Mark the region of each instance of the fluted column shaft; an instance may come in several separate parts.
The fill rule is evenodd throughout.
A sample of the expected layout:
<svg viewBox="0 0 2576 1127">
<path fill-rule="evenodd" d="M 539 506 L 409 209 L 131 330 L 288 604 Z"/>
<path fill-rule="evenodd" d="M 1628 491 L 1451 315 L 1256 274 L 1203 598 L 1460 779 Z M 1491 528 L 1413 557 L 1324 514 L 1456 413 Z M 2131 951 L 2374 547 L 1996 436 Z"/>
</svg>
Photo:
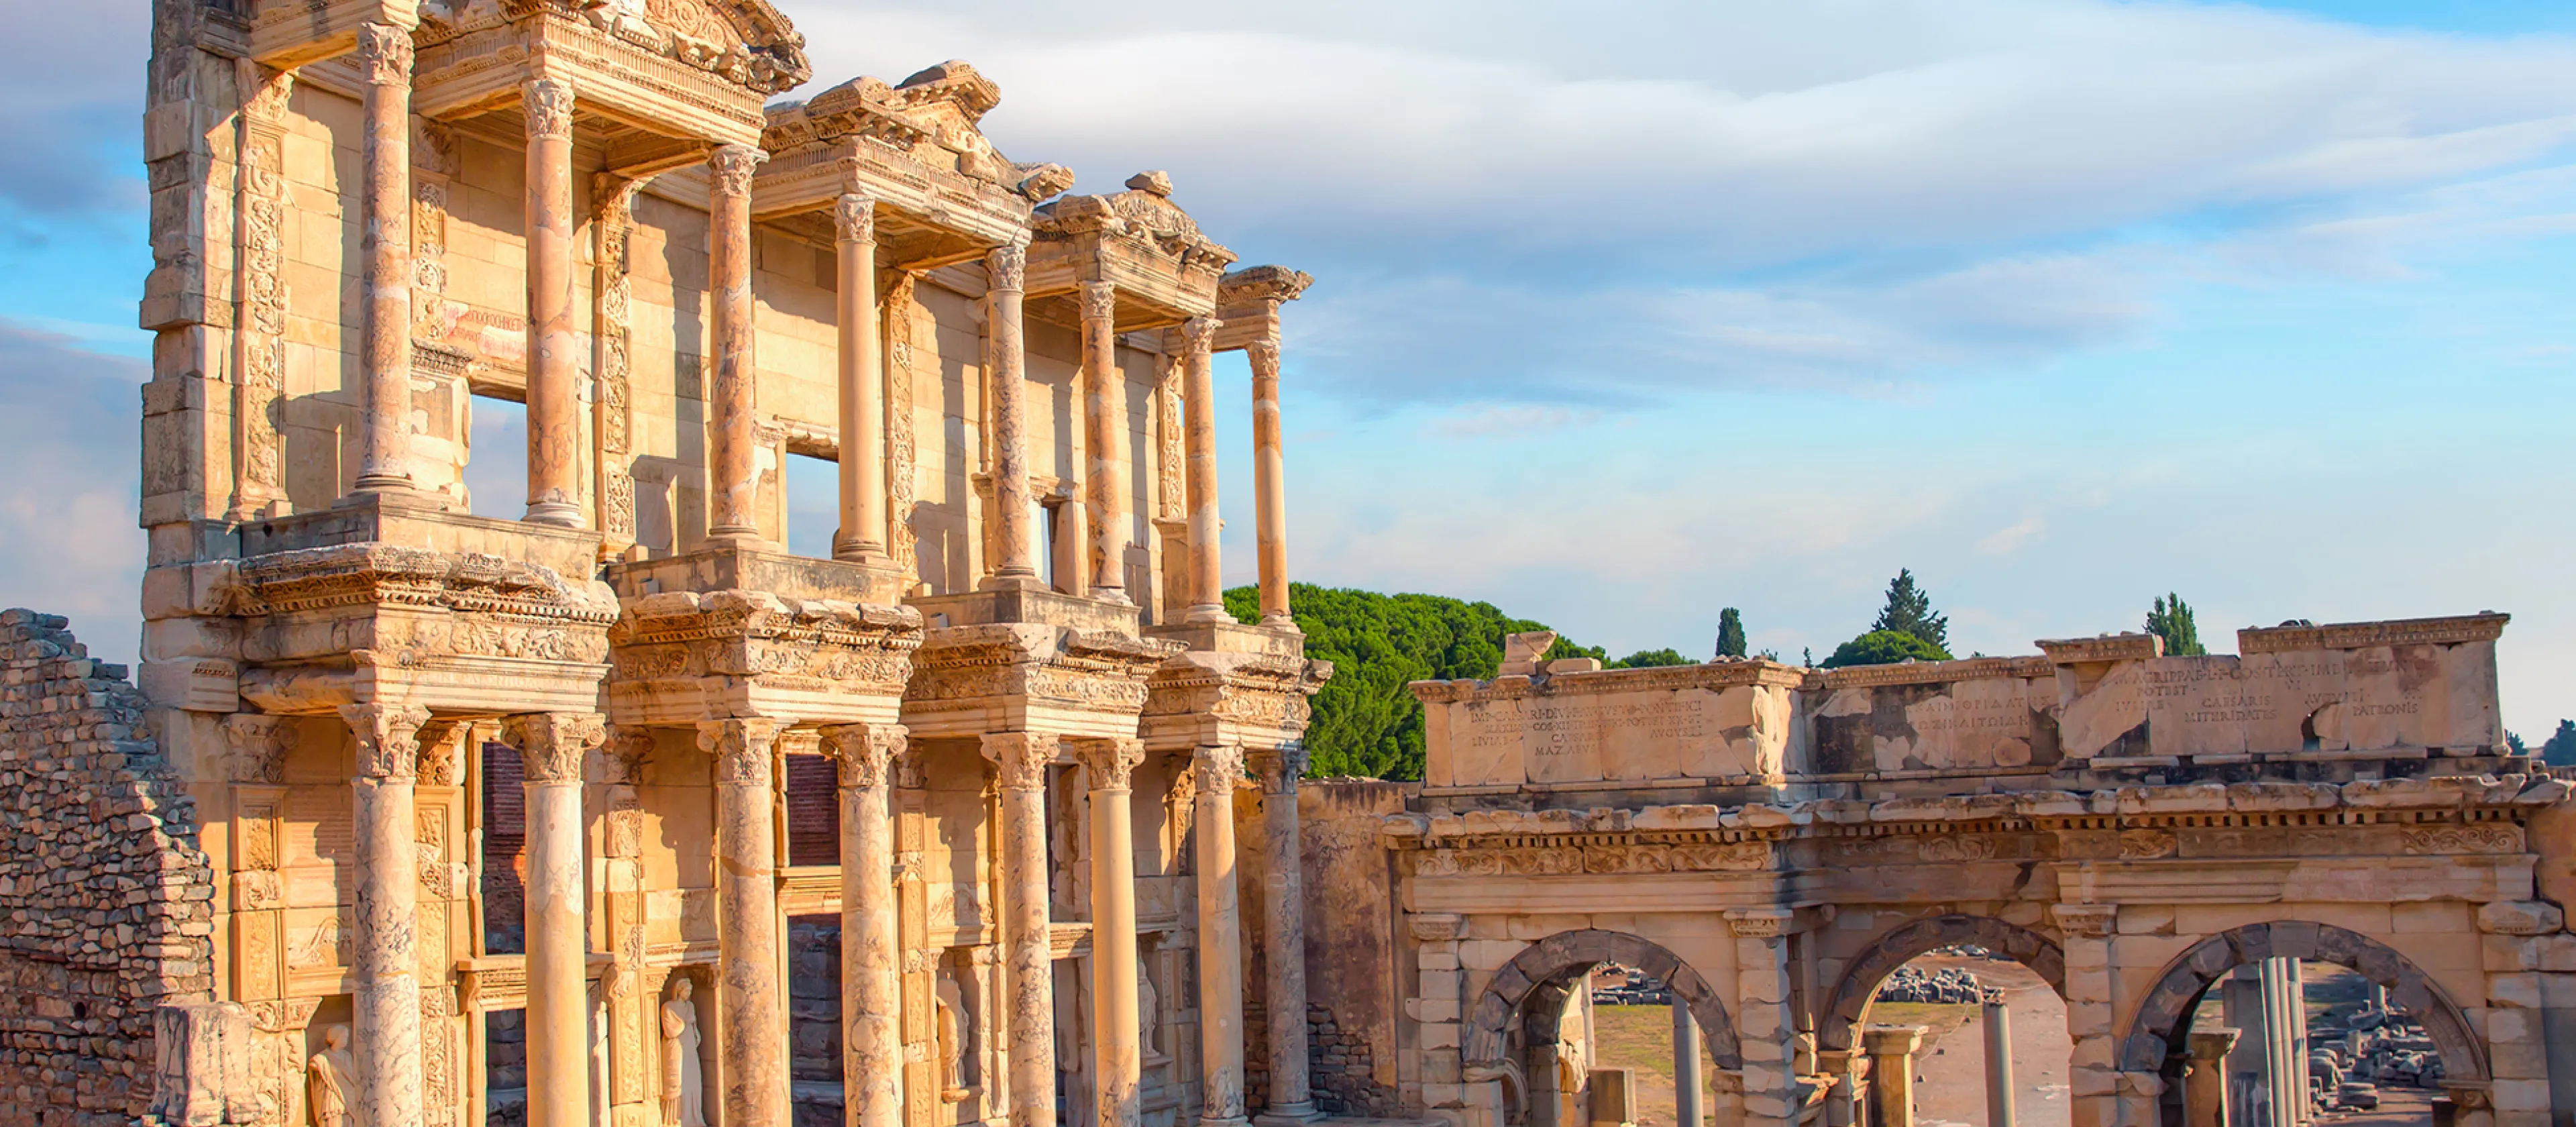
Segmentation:
<svg viewBox="0 0 2576 1127">
<path fill-rule="evenodd" d="M 1132 738 L 1094 738 L 1075 741 L 1072 746 L 1088 774 L 1092 844 L 1092 971 L 1098 1127 L 1135 1127 L 1140 1120 L 1141 1049 L 1131 787 L 1132 773 L 1144 758 L 1142 741 Z"/>
<path fill-rule="evenodd" d="M 1046 837 L 1046 768 L 1058 748 L 1055 735 L 1040 733 L 997 733 L 982 736 L 981 752 L 995 764 L 1001 787 L 1004 937 L 1006 978 L 1010 1108 L 1013 1127 L 1054 1127 L 1056 1074 L 1052 948 Z"/>
<path fill-rule="evenodd" d="M 364 84 L 361 207 L 361 263 L 364 311 L 360 361 L 364 403 L 361 462 L 355 485 L 361 493 L 409 488 L 412 484 L 409 448 L 411 341 L 410 157 L 409 142 L 413 46 L 407 30 L 373 22 L 360 27 L 356 60 Z"/>
<path fill-rule="evenodd" d="M 1090 587 L 1092 597 L 1123 602 L 1129 599 L 1124 590 L 1124 566 L 1133 529 L 1128 507 L 1129 483 L 1124 471 L 1129 459 L 1124 377 L 1116 365 L 1115 286 L 1109 282 L 1089 282 L 1082 285 L 1082 335 L 1087 459 L 1086 489 L 1094 562 Z"/>
<path fill-rule="evenodd" d="M 825 746 L 839 764 L 841 894 L 843 907 L 841 948 L 844 1099 L 844 1122 L 851 1127 L 899 1127 L 902 1115 L 900 1080 L 904 1062 L 901 1035 L 900 952 L 896 893 L 892 876 L 895 856 L 890 784 L 895 758 L 905 751 L 906 729 L 893 724 L 855 724 L 824 729 Z"/>
<path fill-rule="evenodd" d="M 353 968 L 353 1118 L 372 1127 L 419 1127 L 422 1113 L 417 936 L 417 862 L 415 800 L 418 755 L 417 732 L 430 716 L 422 707 L 356 703 L 340 709 L 354 736 L 353 821 L 357 877 Z"/>
<path fill-rule="evenodd" d="M 699 744 L 715 758 L 717 826 L 720 1022 L 720 1047 L 723 1064 L 723 1123 L 783 1126 L 790 1116 L 787 1026 L 778 927 L 773 746 L 780 724 L 769 719 L 737 718 L 699 721 Z"/>
<path fill-rule="evenodd" d="M 754 172 L 766 155 L 756 148 L 738 144 L 719 147 L 710 157 L 709 304 L 714 370 L 710 394 L 713 425 L 710 454 L 711 483 L 709 535 L 710 539 L 758 540 L 756 447 L 757 435 L 751 247 L 751 189 Z"/>
<path fill-rule="evenodd" d="M 1038 574 L 1032 496 L 1027 453 L 1025 363 L 1023 312 L 1025 284 L 1025 244 L 1015 244 L 994 249 L 988 256 L 988 333 L 993 452 L 991 466 L 998 531 L 999 559 L 985 587 L 1033 585 Z"/>
<path fill-rule="evenodd" d="M 567 81 L 539 78 L 523 84 L 526 147 L 527 333 L 528 521 L 572 527 L 582 524 L 580 472 L 582 443 L 579 340 L 574 321 L 575 219 L 572 178 L 574 89 Z"/>
<path fill-rule="evenodd" d="M 1284 503 L 1284 460 L 1279 389 L 1280 353 L 1277 341 L 1267 340 L 1248 345 L 1246 352 L 1252 371 L 1253 422 L 1258 574 L 1263 626 L 1293 626 L 1287 565 Z"/>
<path fill-rule="evenodd" d="M 1202 317 L 1184 323 L 1185 361 L 1184 405 L 1187 479 L 1186 487 L 1191 603 L 1181 621 L 1200 624 L 1232 622 L 1223 605 L 1215 414 L 1213 401 L 1212 346 L 1218 320 Z"/>
<path fill-rule="evenodd" d="M 1292 746 L 1263 754 L 1258 764 L 1263 791 L 1266 868 L 1264 961 L 1269 1075 L 1268 1104 L 1260 1120 L 1265 1126 L 1307 1122 L 1320 1118 L 1311 1098 L 1305 955 L 1305 927 L 1298 786 L 1309 760 L 1303 746 Z"/>
<path fill-rule="evenodd" d="M 1239 1127 L 1245 1122 L 1242 947 L 1234 827 L 1234 792 L 1244 779 L 1243 751 L 1239 746 L 1217 745 L 1199 747 L 1194 765 L 1196 789 L 1195 827 L 1203 1103 L 1200 1127 Z"/>
<path fill-rule="evenodd" d="M 876 242 L 873 198 L 852 192 L 839 197 L 834 208 L 838 241 L 839 415 L 842 446 L 839 464 L 840 528 L 833 545 L 834 558 L 866 563 L 886 561 L 887 527 L 885 473 L 885 401 L 876 289 Z"/>
<path fill-rule="evenodd" d="M 524 918 L 527 952 L 526 1054 L 529 1127 L 590 1127 L 590 1107 L 585 905 L 587 864 L 582 800 L 584 756 L 604 741 L 604 718 L 591 714 L 523 714 L 505 719 L 503 736 L 522 753 L 526 859 Z"/>
</svg>

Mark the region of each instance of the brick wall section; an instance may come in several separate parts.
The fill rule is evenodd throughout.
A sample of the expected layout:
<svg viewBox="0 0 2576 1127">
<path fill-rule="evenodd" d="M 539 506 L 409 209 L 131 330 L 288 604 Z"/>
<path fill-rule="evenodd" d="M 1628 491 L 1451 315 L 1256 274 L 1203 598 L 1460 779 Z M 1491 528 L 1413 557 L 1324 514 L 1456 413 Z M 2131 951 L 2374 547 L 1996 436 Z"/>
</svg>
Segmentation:
<svg viewBox="0 0 2576 1127">
<path fill-rule="evenodd" d="M 146 726 L 145 701 L 120 667 L 90 660 L 63 618 L 19 609 L 0 612 L 0 1112 L 0 1127 L 102 1127 L 133 1122 L 151 1103 L 155 1078 L 154 1010 L 162 1001 L 210 995 L 213 876 L 199 845 L 195 811 Z"/>
<path fill-rule="evenodd" d="M 1311 1004 L 1308 1011 L 1311 1096 L 1320 1110 L 1332 1115 L 1378 1118 L 1393 1118 L 1402 1113 L 1400 1093 L 1375 1081 L 1373 1052 L 1363 1031 L 1342 1029 L 1329 1008 Z"/>
</svg>

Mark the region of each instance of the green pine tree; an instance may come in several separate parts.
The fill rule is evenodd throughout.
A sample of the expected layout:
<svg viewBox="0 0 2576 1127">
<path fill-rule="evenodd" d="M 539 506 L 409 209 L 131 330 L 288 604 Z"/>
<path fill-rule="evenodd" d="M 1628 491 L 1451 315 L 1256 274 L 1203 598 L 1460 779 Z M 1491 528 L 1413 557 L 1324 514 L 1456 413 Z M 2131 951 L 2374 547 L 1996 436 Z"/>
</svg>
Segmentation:
<svg viewBox="0 0 2576 1127">
<path fill-rule="evenodd" d="M 2197 635 L 2193 609 L 2176 595 L 2169 592 L 2168 596 L 2156 598 L 2145 624 L 2146 631 L 2164 639 L 2164 653 L 2168 656 L 2203 656 L 2208 652 Z"/>
<path fill-rule="evenodd" d="M 2562 719 L 2551 737 L 2542 744 L 2541 753 L 2543 764 L 2553 767 L 2576 766 L 2576 721 Z"/>
<path fill-rule="evenodd" d="M 1947 615 L 1933 612 L 1928 594 L 1919 589 L 1909 569 L 1900 569 L 1900 574 L 1889 583 L 1886 604 L 1870 628 L 1873 633 L 1890 631 L 1908 634 L 1946 653 Z"/>
<path fill-rule="evenodd" d="M 1747 656 L 1747 640 L 1740 613 L 1736 607 L 1722 608 L 1716 647 L 1716 656 L 1741 658 Z"/>
</svg>

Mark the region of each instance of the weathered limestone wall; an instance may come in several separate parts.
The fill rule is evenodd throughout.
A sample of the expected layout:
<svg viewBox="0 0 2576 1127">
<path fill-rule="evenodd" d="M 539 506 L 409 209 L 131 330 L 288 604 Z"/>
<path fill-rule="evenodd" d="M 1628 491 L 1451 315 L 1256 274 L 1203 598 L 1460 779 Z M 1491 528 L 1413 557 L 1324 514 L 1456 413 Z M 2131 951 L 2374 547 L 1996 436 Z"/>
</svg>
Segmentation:
<svg viewBox="0 0 2576 1127">
<path fill-rule="evenodd" d="M 1419 1107 L 1420 1055 L 1397 1039 L 1409 1027 L 1403 1000 L 1414 995 L 1415 967 L 1398 899 L 1396 872 L 1381 836 L 1385 816 L 1403 811 L 1420 785 L 1369 780 L 1310 780 L 1300 788 L 1300 821 L 1307 935 L 1306 955 L 1312 1085 L 1319 1108 L 1336 1114 L 1392 1115 L 1402 1106 Z"/>
<path fill-rule="evenodd" d="M 9 909 L 0 916 L 0 1126 L 95 1127 L 128 1123 L 148 1109 L 154 1087 L 155 1006 L 212 989 L 211 871 L 199 848 L 195 805 L 181 793 L 146 728 L 143 699 L 118 666 L 94 662 L 57 616 L 12 609 L 0 615 L 0 897 Z"/>
</svg>

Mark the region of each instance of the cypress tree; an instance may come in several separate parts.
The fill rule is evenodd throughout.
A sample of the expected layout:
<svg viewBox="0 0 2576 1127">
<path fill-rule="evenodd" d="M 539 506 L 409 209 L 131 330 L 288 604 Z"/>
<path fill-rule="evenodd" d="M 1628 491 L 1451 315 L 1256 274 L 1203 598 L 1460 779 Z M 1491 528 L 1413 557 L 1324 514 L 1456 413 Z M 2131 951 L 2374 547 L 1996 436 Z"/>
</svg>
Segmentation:
<svg viewBox="0 0 2576 1127">
<path fill-rule="evenodd" d="M 1745 657 L 1747 653 L 1747 639 L 1738 608 L 1728 607 L 1722 610 L 1715 653 L 1719 657 Z"/>
<path fill-rule="evenodd" d="M 1886 604 L 1872 625 L 1871 632 L 1891 631 L 1909 634 L 1946 652 L 1947 616 L 1933 611 L 1927 594 L 1919 589 L 1909 569 L 1901 569 L 1889 585 Z"/>
</svg>

